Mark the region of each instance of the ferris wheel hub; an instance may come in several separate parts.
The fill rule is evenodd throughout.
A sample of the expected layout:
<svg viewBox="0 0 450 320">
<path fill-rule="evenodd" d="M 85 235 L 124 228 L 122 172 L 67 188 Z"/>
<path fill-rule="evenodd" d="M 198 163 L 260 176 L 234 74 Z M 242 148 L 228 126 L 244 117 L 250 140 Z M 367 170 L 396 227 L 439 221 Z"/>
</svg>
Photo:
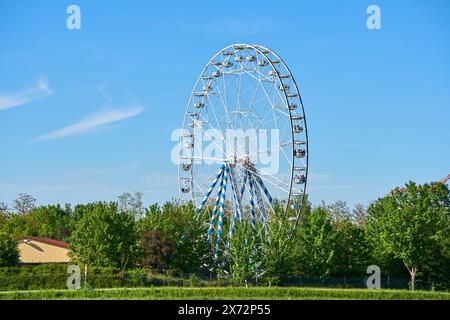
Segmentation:
<svg viewBox="0 0 450 320">
<path fill-rule="evenodd" d="M 248 166 L 252 164 L 250 158 L 251 157 L 247 154 L 243 155 L 239 160 L 239 162 L 243 164 L 244 166 Z"/>
<path fill-rule="evenodd" d="M 251 161 L 250 156 L 247 154 L 245 154 L 239 157 L 234 153 L 231 153 L 227 158 L 227 163 L 230 165 L 241 164 L 245 166 L 249 166 L 253 165 Z"/>
<path fill-rule="evenodd" d="M 232 153 L 228 155 L 227 160 L 228 164 L 231 165 L 235 165 L 237 161 L 237 157 L 236 154 Z"/>
</svg>

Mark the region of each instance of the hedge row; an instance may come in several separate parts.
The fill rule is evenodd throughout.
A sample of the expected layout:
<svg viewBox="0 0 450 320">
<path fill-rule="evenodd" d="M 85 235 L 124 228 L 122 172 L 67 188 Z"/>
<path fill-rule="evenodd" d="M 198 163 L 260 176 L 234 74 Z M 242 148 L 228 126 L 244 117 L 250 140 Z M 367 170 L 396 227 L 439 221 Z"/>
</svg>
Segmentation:
<svg viewBox="0 0 450 320">
<path fill-rule="evenodd" d="M 138 269 L 128 270 L 124 272 L 118 269 L 102 267 L 91 267 L 88 269 L 87 282 L 87 288 L 149 287 L 156 286 L 211 286 L 229 285 L 229 282 L 221 281 L 210 281 L 200 280 L 194 275 L 189 278 L 177 278 L 151 274 L 142 269 Z M 34 290 L 63 289 L 67 289 L 67 280 L 70 274 L 67 273 L 67 265 L 62 264 L 28 266 L 0 268 L 0 291 L 23 290 Z M 81 268 L 81 276 L 82 286 L 84 287 L 84 272 Z"/>
<path fill-rule="evenodd" d="M 200 278 L 193 274 L 189 277 L 173 276 L 153 275 L 142 269 L 134 269 L 123 272 L 118 269 L 103 267 L 89 267 L 88 272 L 86 288 L 120 288 L 163 286 L 194 287 L 209 287 L 238 286 L 228 280 L 210 280 L 208 276 L 204 276 Z M 0 291 L 28 290 L 66 289 L 68 276 L 66 264 L 48 264 L 46 265 L 24 266 L 18 267 L 0 268 Z M 286 279 L 282 282 L 282 286 L 336 288 L 365 288 L 365 280 L 362 276 L 361 278 L 334 278 L 330 279 L 292 278 Z M 386 277 L 382 279 L 382 288 L 391 289 L 408 289 L 408 279 L 390 279 Z M 432 287 L 424 283 L 420 283 L 417 289 L 429 289 Z M 83 268 L 81 268 L 81 277 L 82 287 L 84 288 L 84 279 Z"/>
</svg>

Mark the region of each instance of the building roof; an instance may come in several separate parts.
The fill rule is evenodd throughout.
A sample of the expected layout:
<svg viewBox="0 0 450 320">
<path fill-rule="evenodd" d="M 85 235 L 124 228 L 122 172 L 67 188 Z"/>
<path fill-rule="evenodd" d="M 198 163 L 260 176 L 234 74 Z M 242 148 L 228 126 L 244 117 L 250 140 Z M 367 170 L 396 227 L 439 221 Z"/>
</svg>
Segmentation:
<svg viewBox="0 0 450 320">
<path fill-rule="evenodd" d="M 68 243 L 65 242 L 52 239 L 40 237 L 36 237 L 24 236 L 25 237 L 20 237 L 16 239 L 19 240 L 31 240 L 35 241 L 52 245 L 64 248 L 68 248 Z"/>
</svg>

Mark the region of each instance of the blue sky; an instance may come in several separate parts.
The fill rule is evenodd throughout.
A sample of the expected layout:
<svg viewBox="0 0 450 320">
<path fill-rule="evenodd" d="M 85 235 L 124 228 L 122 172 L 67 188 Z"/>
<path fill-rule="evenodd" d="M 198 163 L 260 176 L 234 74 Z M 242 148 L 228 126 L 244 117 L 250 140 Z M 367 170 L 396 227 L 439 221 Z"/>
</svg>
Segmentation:
<svg viewBox="0 0 450 320">
<path fill-rule="evenodd" d="M 143 192 L 146 204 L 177 198 L 177 167 L 170 161 L 171 132 L 180 126 L 191 89 L 200 71 L 213 54 L 231 43 L 258 43 L 273 49 L 283 57 L 299 83 L 306 110 L 310 141 L 310 167 L 309 194 L 313 202 L 343 200 L 351 204 L 361 202 L 366 204 L 409 180 L 421 183 L 440 179 L 449 173 L 450 137 L 450 1 L 375 1 L 352 0 L 334 1 L 224 1 L 2 1 L 0 9 L 0 200 L 9 203 L 21 192 L 31 193 L 41 203 L 81 203 L 96 200 L 114 200 L 122 192 L 136 190 Z M 82 30 L 68 30 L 66 8 L 73 3 L 81 7 Z M 381 7 L 382 30 L 368 30 L 366 9 L 372 3 Z"/>
</svg>

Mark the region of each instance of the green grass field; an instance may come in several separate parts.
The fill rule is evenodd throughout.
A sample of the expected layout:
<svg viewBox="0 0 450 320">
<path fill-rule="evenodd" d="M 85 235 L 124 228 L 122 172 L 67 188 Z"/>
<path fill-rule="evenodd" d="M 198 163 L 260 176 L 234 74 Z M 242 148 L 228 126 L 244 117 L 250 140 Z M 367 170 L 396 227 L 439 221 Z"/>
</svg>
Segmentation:
<svg viewBox="0 0 450 320">
<path fill-rule="evenodd" d="M 0 292 L 0 299 L 104 299 L 139 299 L 162 300 L 182 300 L 186 299 L 197 300 L 206 300 L 210 299 L 227 300 L 250 300 L 254 299 L 281 300 L 315 300 L 319 299 L 366 300 L 450 300 L 450 292 L 440 292 L 418 291 L 413 292 L 405 290 L 379 290 L 357 289 L 330 289 L 308 288 L 285 288 L 277 287 L 267 288 L 259 287 L 255 288 L 235 287 L 226 287 L 218 288 L 214 287 L 204 288 L 155 287 L 153 288 L 136 288 L 128 289 L 122 288 L 114 289 L 80 290 L 76 291 L 62 290 L 24 291 L 18 291 Z"/>
</svg>

